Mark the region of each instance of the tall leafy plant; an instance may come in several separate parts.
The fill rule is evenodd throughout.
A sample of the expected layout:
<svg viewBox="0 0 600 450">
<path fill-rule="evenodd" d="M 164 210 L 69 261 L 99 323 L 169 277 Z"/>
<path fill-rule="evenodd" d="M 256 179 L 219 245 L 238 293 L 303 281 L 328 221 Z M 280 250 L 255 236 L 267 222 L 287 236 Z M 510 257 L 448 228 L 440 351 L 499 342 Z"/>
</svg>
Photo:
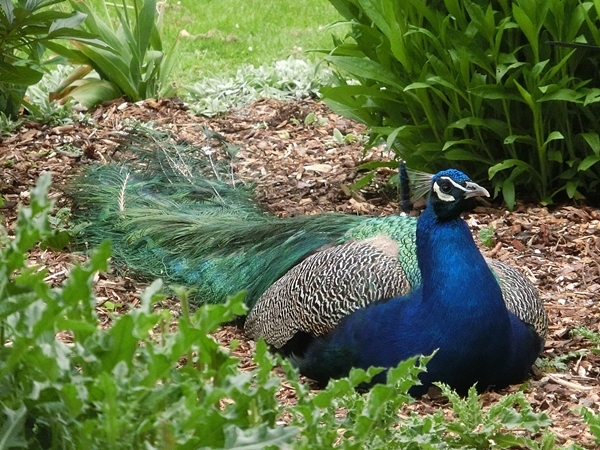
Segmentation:
<svg viewBox="0 0 600 450">
<path fill-rule="evenodd" d="M 61 57 L 73 57 L 72 51 L 56 41 L 70 40 L 94 47 L 102 46 L 101 42 L 94 39 L 94 35 L 75 28 L 87 18 L 84 13 L 78 11 L 66 12 L 55 10 L 54 6 L 64 1 L 62 0 L 0 0 L 0 112 L 13 119 L 18 115 L 27 87 L 38 83 L 45 72 L 45 65 L 56 60 L 45 61 L 43 57 L 47 48 Z"/>
<path fill-rule="evenodd" d="M 106 2 L 102 2 L 104 10 L 101 14 L 86 2 L 79 0 L 70 0 L 71 7 L 87 16 L 83 26 L 108 45 L 109 49 L 101 49 L 79 42 L 74 43 L 79 59 L 88 65 L 85 67 L 79 67 L 60 85 L 55 94 L 54 98 L 73 98 L 90 107 L 100 102 L 124 96 L 133 102 L 149 98 L 166 97 L 175 93 L 168 81 L 175 59 L 178 39 L 168 50 L 164 49 L 161 33 L 162 16 L 164 12 L 164 7 L 158 8 L 157 0 L 123 0 L 120 4 L 114 3 L 110 9 Z M 93 67 L 101 79 L 86 77 Z"/>
<path fill-rule="evenodd" d="M 435 171 L 451 163 L 478 177 L 492 179 L 497 194 L 501 191 L 509 208 L 514 205 L 516 188 L 535 195 L 540 202 L 549 203 L 561 192 L 576 198 L 594 191 L 600 180 L 600 104 L 599 50 L 591 44 L 600 44 L 600 2 L 573 0 L 463 0 L 329 0 L 352 26 L 349 40 L 337 42 L 325 59 L 338 68 L 343 78 L 359 81 L 321 90 L 326 102 L 334 109 L 370 126 L 372 144 L 382 137 L 408 165 L 420 170 Z"/>
</svg>

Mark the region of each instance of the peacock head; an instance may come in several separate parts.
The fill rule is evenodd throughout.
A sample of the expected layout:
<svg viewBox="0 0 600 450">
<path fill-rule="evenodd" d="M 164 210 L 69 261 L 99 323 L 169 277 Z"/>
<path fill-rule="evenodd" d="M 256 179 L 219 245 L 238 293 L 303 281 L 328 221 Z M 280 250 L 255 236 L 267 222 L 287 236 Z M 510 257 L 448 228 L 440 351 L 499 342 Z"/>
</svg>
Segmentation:
<svg viewBox="0 0 600 450">
<path fill-rule="evenodd" d="M 431 188 L 428 202 L 428 206 L 432 207 L 439 220 L 450 220 L 458 218 L 461 213 L 470 210 L 474 207 L 474 198 L 482 196 L 489 197 L 489 193 L 486 189 L 471 181 L 470 178 L 460 171 L 453 169 L 450 169 L 436 173 L 431 180 Z"/>
</svg>

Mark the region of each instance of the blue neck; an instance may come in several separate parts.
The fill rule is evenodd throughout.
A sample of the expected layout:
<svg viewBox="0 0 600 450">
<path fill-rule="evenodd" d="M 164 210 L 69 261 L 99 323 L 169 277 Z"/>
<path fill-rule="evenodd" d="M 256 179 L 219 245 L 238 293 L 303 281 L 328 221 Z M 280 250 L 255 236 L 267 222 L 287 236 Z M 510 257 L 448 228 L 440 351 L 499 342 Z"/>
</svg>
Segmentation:
<svg viewBox="0 0 600 450">
<path fill-rule="evenodd" d="M 423 281 L 423 303 L 435 302 L 436 308 L 442 308 L 439 312 L 443 314 L 445 310 L 444 306 L 452 309 L 454 316 L 459 311 L 468 311 L 471 317 L 481 314 L 493 317 L 494 312 L 507 315 L 499 285 L 474 242 L 467 224 L 460 218 L 447 221 L 440 221 L 431 208 L 427 208 L 418 219 L 417 232 L 417 258 Z"/>
</svg>

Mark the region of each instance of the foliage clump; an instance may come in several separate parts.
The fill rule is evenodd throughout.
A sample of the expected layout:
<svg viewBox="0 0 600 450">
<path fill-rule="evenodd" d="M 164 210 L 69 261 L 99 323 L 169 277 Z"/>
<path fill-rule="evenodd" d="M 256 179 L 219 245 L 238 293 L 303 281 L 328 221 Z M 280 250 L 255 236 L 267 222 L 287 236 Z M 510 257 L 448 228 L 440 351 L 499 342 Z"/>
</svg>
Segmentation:
<svg viewBox="0 0 600 450">
<path fill-rule="evenodd" d="M 55 60 L 44 60 L 44 54 L 47 48 L 63 58 L 69 57 L 72 53 L 67 46 L 57 42 L 70 40 L 98 47 L 104 46 L 93 35 L 75 28 L 85 20 L 86 16 L 79 12 L 65 12 L 52 8 L 65 0 L 5 0 L 0 3 L 0 113 L 11 119 L 17 118 L 27 87 L 38 83 L 44 74 L 46 65 L 57 62 Z"/>
<path fill-rule="evenodd" d="M 600 9 L 597 2 L 573 0 L 538 1 L 534 0 L 426 0 L 330 0 L 351 26 L 350 39 L 336 42 L 335 47 L 325 59 L 338 68 L 343 77 L 354 81 L 322 90 L 326 102 L 335 110 L 370 126 L 372 143 L 383 137 L 409 167 L 434 172 L 450 164 L 460 167 L 477 179 L 489 178 L 511 209 L 515 202 L 515 188 L 534 195 L 542 203 L 551 203 L 557 195 L 565 193 L 572 199 L 596 192 L 600 178 L 600 73 L 598 69 L 600 54 Z"/>
</svg>

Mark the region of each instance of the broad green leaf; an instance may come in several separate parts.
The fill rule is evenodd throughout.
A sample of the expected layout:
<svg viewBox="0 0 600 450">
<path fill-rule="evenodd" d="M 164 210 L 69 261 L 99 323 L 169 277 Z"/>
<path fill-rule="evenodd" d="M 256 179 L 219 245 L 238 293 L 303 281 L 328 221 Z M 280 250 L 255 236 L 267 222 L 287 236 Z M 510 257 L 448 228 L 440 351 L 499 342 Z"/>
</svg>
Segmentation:
<svg viewBox="0 0 600 450">
<path fill-rule="evenodd" d="M 476 161 L 480 162 L 484 164 L 488 164 L 491 162 L 483 158 L 472 152 L 467 151 L 462 149 L 452 149 L 443 153 L 446 158 L 451 161 Z"/>
<path fill-rule="evenodd" d="M 469 89 L 469 92 L 475 95 L 486 99 L 495 100 L 513 100 L 521 102 L 525 101 L 522 97 L 517 95 L 513 93 L 506 87 L 501 85 L 491 85 L 487 85 L 479 86 Z"/>
<path fill-rule="evenodd" d="M 491 130 L 500 137 L 506 136 L 508 129 L 506 122 L 501 120 L 497 120 L 492 118 L 486 119 L 478 117 L 465 117 L 448 125 L 448 129 L 455 128 L 463 130 L 470 126 L 473 127 L 479 127 Z"/>
<path fill-rule="evenodd" d="M 546 140 L 543 145 L 544 149 L 551 141 L 556 140 L 563 140 L 564 138 L 564 136 L 558 131 L 554 131 L 550 133 L 546 139 Z"/>
<path fill-rule="evenodd" d="M 144 0 L 139 15 L 136 19 L 134 33 L 138 50 L 137 57 L 143 61 L 143 57 L 150 48 L 150 40 L 156 25 L 156 0 Z"/>
<path fill-rule="evenodd" d="M 544 95 L 536 101 L 542 102 L 547 101 L 563 101 L 577 103 L 582 103 L 583 101 L 584 93 L 580 92 L 570 89 L 560 89 Z"/>
<path fill-rule="evenodd" d="M 362 177 L 352 185 L 352 190 L 357 190 L 361 189 L 371 183 L 376 173 L 375 171 L 371 171 L 366 175 Z"/>
<path fill-rule="evenodd" d="M 71 87 L 75 87 L 66 94 L 66 98 L 71 98 L 89 108 L 107 101 L 113 100 L 119 98 L 121 95 L 121 91 L 114 85 L 110 82 L 105 80 L 91 79 L 86 79 L 79 82 L 74 82 Z"/>
<path fill-rule="evenodd" d="M 579 165 L 577 169 L 579 171 L 583 171 L 587 170 L 598 162 L 600 161 L 600 156 L 598 155 L 590 155 L 584 159 Z"/>
<path fill-rule="evenodd" d="M 505 145 L 509 145 L 518 142 L 526 143 L 532 145 L 536 146 L 536 142 L 535 140 L 532 136 L 526 135 L 510 135 L 505 138 L 503 142 Z"/>
<path fill-rule="evenodd" d="M 48 38 L 53 38 L 58 36 L 54 34 L 57 30 L 64 29 L 73 29 L 80 25 L 86 18 L 86 14 L 76 11 L 74 11 L 72 15 L 69 17 L 56 20 L 52 23 L 49 29 Z"/>
<path fill-rule="evenodd" d="M 515 203 L 515 189 L 514 182 L 510 179 L 505 179 L 502 184 L 502 192 L 503 198 L 509 210 L 513 210 Z"/>
<path fill-rule="evenodd" d="M 446 141 L 443 146 L 442 151 L 445 151 L 455 146 L 465 145 L 468 146 L 473 145 L 477 145 L 477 141 L 470 139 L 461 139 L 463 140 L 450 141 Z"/>
<path fill-rule="evenodd" d="M 488 173 L 490 179 L 492 179 L 496 174 L 500 172 L 511 168 L 520 167 L 524 169 L 530 167 L 528 164 L 520 160 L 512 159 L 508 159 L 489 168 Z"/>
<path fill-rule="evenodd" d="M 404 88 L 404 91 L 409 91 L 415 89 L 428 89 L 433 87 L 428 83 L 424 82 L 415 82 L 408 85 Z"/>
<path fill-rule="evenodd" d="M 388 24 L 388 20 L 393 23 L 394 22 L 393 17 L 386 17 L 381 9 L 382 3 L 384 3 L 380 0 L 358 0 L 358 4 L 367 16 L 389 39 L 391 39 L 390 32 L 390 27 Z"/>
<path fill-rule="evenodd" d="M 43 76 L 43 72 L 26 66 L 17 66 L 0 61 L 0 78 L 3 80 L 0 85 L 4 84 L 6 80 L 10 80 L 10 84 L 22 86 L 28 86 L 33 85 L 39 82 Z"/>
<path fill-rule="evenodd" d="M 394 161 L 371 161 L 364 163 L 359 165 L 359 166 L 355 168 L 358 170 L 371 170 L 381 168 L 383 167 L 396 169 L 398 166 L 398 162 Z"/>
<path fill-rule="evenodd" d="M 362 58 L 350 57 L 326 56 L 325 60 L 350 73 L 355 76 L 381 82 L 400 89 L 404 87 L 398 82 L 401 81 L 391 73 L 386 71 L 385 68 L 378 63 L 374 61 Z"/>
<path fill-rule="evenodd" d="M 114 82 L 125 95 L 133 102 L 138 101 L 141 99 L 135 85 L 134 85 L 129 77 L 129 68 L 119 56 L 99 49 L 94 49 L 90 47 L 86 47 L 79 45 L 79 50 L 85 55 L 96 70 L 101 73 Z"/>
<path fill-rule="evenodd" d="M 563 157 L 562 153 L 558 150 L 549 150 L 547 153 L 547 157 L 549 161 L 553 161 L 561 163 L 563 162 Z"/>
<path fill-rule="evenodd" d="M 535 109 L 534 101 L 532 96 L 530 92 L 529 92 L 519 83 L 515 80 L 514 82 L 525 103 L 527 103 L 529 107 L 533 110 Z"/>
<path fill-rule="evenodd" d="M 594 132 L 595 133 L 581 133 L 581 135 L 586 142 L 590 147 L 596 156 L 600 156 L 600 136 L 599 134 Z"/>
<path fill-rule="evenodd" d="M 9 25 L 13 23 L 15 18 L 14 15 L 14 5 L 12 0 L 0 0 L 0 7 L 6 17 L 7 22 Z"/>
<path fill-rule="evenodd" d="M 566 192 L 569 198 L 573 198 L 576 197 L 577 193 L 577 189 L 579 185 L 578 181 L 574 180 L 569 180 L 566 184 Z"/>
<path fill-rule="evenodd" d="M 588 91 L 584 91 L 585 93 L 585 99 L 583 105 L 587 106 L 591 104 L 600 102 L 600 89 L 594 88 Z"/>
</svg>

